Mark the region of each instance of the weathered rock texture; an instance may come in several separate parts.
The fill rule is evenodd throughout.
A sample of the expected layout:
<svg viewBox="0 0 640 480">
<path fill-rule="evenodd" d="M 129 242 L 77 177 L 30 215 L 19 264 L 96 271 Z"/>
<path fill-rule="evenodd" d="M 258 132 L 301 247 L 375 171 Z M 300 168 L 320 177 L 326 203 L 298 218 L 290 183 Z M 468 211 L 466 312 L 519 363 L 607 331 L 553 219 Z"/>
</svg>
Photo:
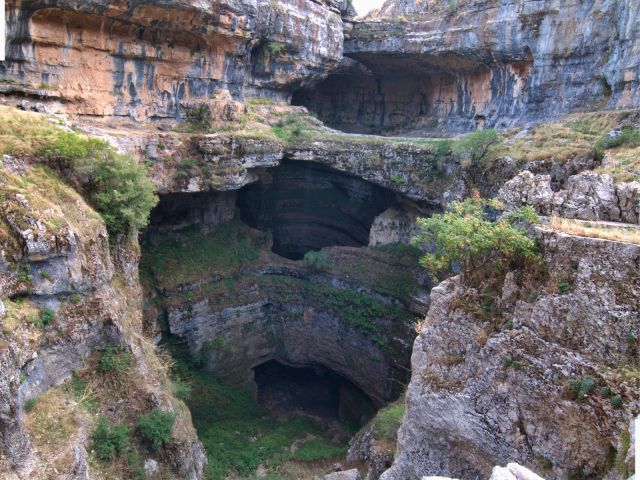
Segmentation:
<svg viewBox="0 0 640 480">
<path fill-rule="evenodd" d="M 2 208 L 0 212 L 0 295 L 2 301 L 0 348 L 0 474 L 3 478 L 48 479 L 54 474 L 76 479 L 88 478 L 89 464 L 86 450 L 92 425 L 78 412 L 70 438 L 47 438 L 47 445 L 59 445 L 57 452 L 50 452 L 41 444 L 34 446 L 26 424 L 25 401 L 35 399 L 71 378 L 72 372 L 83 368 L 95 352 L 110 344 L 123 344 L 135 360 L 135 370 L 144 380 L 136 385 L 140 399 L 167 410 L 173 410 L 173 400 L 162 384 L 163 374 L 153 368 L 153 359 L 139 336 L 141 303 L 137 267 L 139 252 L 136 244 L 121 239 L 111 248 L 104 223 L 98 214 L 85 204 L 81 197 L 49 171 L 22 164 L 19 169 L 0 168 L 0 191 L 2 195 Z M 207 461 L 188 414 L 181 411 L 167 457 L 181 477 L 195 480 L 201 477 Z M 51 315 L 44 323 L 42 315 Z M 79 406 L 68 399 L 66 404 Z"/>
<path fill-rule="evenodd" d="M 309 106 L 329 125 L 351 132 L 429 131 L 439 126 L 454 130 L 469 129 L 482 125 L 503 127 L 511 124 L 544 119 L 584 105 L 616 107 L 638 106 L 640 102 L 640 28 L 637 19 L 640 14 L 640 2 L 633 0 L 622 2 L 598 0 L 500 2 L 496 0 L 460 0 L 456 2 L 389 0 L 378 13 L 356 24 L 345 43 L 345 56 L 350 58 L 317 89 L 301 91 L 294 96 L 294 103 Z"/>
<path fill-rule="evenodd" d="M 627 478 L 622 468 L 627 452 L 619 446 L 631 420 L 640 410 L 637 374 L 620 365 L 637 365 L 640 245 L 577 237 L 540 229 L 538 234 L 551 270 L 548 280 L 536 286 L 531 280 L 520 284 L 517 276 L 509 273 L 495 299 L 501 317 L 476 314 L 477 293 L 459 277 L 449 279 L 433 289 L 431 307 L 414 346 L 412 361 L 412 378 L 406 397 L 406 414 L 399 432 L 398 451 L 394 466 L 381 477 L 385 480 L 418 479 L 425 475 L 442 475 L 465 479 L 490 477 L 493 465 L 516 461 L 551 479 L 583 474 L 587 478 Z M 590 375 L 596 385 L 577 401 L 568 388 L 570 380 L 582 380 Z M 620 395 L 621 405 L 618 409 L 608 395 Z M 600 391 L 607 385 L 612 393 Z"/>
<path fill-rule="evenodd" d="M 517 208 L 523 205 L 532 205 L 540 214 L 585 220 L 599 220 L 632 223 L 640 223 L 640 182 L 616 183 L 607 175 L 602 175 L 592 172 L 585 172 L 569 177 L 563 190 L 552 191 L 550 175 L 535 175 L 525 170 L 504 185 L 498 193 L 498 198 L 503 201 L 508 208 Z"/>
<path fill-rule="evenodd" d="M 71 0 L 50 1 L 8 1 L 8 61 L 0 65 L 0 75 L 17 83 L 9 89 L 17 93 L 58 98 L 69 103 L 67 110 L 90 115 L 124 115 L 137 119 L 180 116 L 180 104 L 197 99 L 215 97 L 217 89 L 229 91 L 235 99 L 258 92 L 268 96 L 285 96 L 297 85 L 306 84 L 323 75 L 341 60 L 344 31 L 338 2 L 242 0 L 207 2 L 192 0 L 135 1 L 123 0 L 116 2 L 97 0 L 79 3 Z"/>
</svg>

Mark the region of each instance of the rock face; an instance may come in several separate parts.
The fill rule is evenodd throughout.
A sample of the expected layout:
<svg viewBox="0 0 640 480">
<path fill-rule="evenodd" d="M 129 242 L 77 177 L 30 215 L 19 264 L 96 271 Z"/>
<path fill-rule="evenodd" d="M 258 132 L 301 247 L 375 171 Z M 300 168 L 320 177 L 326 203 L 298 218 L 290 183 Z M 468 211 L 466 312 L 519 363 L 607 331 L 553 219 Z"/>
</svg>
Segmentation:
<svg viewBox="0 0 640 480">
<path fill-rule="evenodd" d="M 250 0 L 204 2 L 193 0 L 145 1 L 121 1 L 116 3 L 100 0 L 82 2 L 81 8 L 72 0 L 8 2 L 8 59 L 0 67 L 2 77 L 18 82 L 10 85 L 12 92 L 58 99 L 71 103 L 64 108 L 78 113 L 94 115 L 118 115 L 141 119 L 180 116 L 182 104 L 198 99 L 214 97 L 217 90 L 227 90 L 236 98 L 260 92 L 264 95 L 285 97 L 297 85 L 308 84 L 336 65 L 342 57 L 343 28 L 339 4 L 330 0 L 314 2 Z"/>
<path fill-rule="evenodd" d="M 24 164 L 17 169 L 0 168 L 0 190 L 2 194 L 2 208 L 0 212 L 0 293 L 5 314 L 0 316 L 2 331 L 0 342 L 0 474 L 3 478 L 46 478 L 53 468 L 65 478 L 88 479 L 90 470 L 86 448 L 92 424 L 76 410 L 72 432 L 64 432 L 61 445 L 47 436 L 46 445 L 57 445 L 57 451 L 52 453 L 32 433 L 25 405 L 68 381 L 73 373 L 83 368 L 94 354 L 111 344 L 123 345 L 135 360 L 135 369 L 146 380 L 136 385 L 142 400 L 147 399 L 155 405 L 172 410 L 170 394 L 162 387 L 162 375 L 150 367 L 152 360 L 139 337 L 133 338 L 141 329 L 141 303 L 137 267 L 139 252 L 136 244 L 120 238 L 110 245 L 104 221 L 84 201 L 80 196 L 48 170 Z M 189 417 L 183 413 L 177 416 L 182 428 L 176 434 L 168 451 L 171 461 L 185 477 L 194 480 L 202 476 L 206 459 Z M 77 400 L 67 399 L 64 405 L 69 405 L 77 407 Z M 50 454 L 60 456 L 54 463 Z M 56 412 L 54 401 L 49 407 Z"/>
<path fill-rule="evenodd" d="M 607 175 L 602 175 L 591 172 L 585 172 L 569 177 L 566 183 L 565 188 L 559 191 L 553 191 L 551 187 L 551 180 L 549 175 L 535 175 L 528 171 L 523 171 L 503 186 L 498 194 L 498 198 L 509 208 L 517 208 L 523 205 L 531 205 L 540 213 L 546 215 L 555 215 L 573 219 L 615 221 L 630 223 L 640 223 L 640 182 L 616 183 Z"/>
<path fill-rule="evenodd" d="M 547 477 L 560 478 L 577 474 L 595 478 L 627 478 L 617 466 L 625 463 L 629 442 L 622 448 L 619 442 L 628 432 L 629 420 L 639 413 L 637 376 L 619 365 L 638 363 L 638 322 L 640 245 L 577 237 L 540 229 L 538 234 L 551 269 L 548 279 L 536 286 L 531 280 L 521 283 L 514 274 L 508 274 L 495 300 L 502 316 L 482 319 L 473 306 L 476 292 L 459 277 L 447 280 L 432 290 L 431 307 L 415 344 L 412 357 L 412 377 L 406 397 L 406 413 L 399 433 L 398 450 L 394 466 L 382 476 L 383 480 L 418 479 L 425 475 L 442 475 L 465 479 L 490 478 L 493 465 L 516 461 Z"/>
<path fill-rule="evenodd" d="M 636 20 L 640 12 L 640 2 L 633 0 L 622 2 L 599 1 L 501 2 L 497 0 L 459 0 L 455 2 L 389 0 L 378 13 L 356 24 L 345 43 L 346 62 L 317 89 L 300 91 L 294 95 L 294 103 L 307 106 L 329 125 L 350 132 L 430 131 L 439 126 L 454 130 L 466 130 L 481 126 L 504 126 L 549 118 L 579 106 L 631 107 L 640 105 L 640 65 L 637 60 L 640 49 L 640 30 Z"/>
</svg>

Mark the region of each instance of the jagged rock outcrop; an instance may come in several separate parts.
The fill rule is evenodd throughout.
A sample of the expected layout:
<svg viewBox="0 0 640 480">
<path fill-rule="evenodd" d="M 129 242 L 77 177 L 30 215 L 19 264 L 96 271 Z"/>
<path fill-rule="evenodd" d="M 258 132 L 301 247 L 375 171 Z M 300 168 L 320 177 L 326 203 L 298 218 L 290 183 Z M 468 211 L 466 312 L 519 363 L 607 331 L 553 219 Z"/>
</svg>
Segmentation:
<svg viewBox="0 0 640 480">
<path fill-rule="evenodd" d="M 139 252 L 136 242 L 122 237 L 110 245 L 104 221 L 81 197 L 49 170 L 14 160 L 0 167 L 0 190 L 2 194 L 2 209 L 0 213 L 0 293 L 4 310 L 0 318 L 1 330 L 0 343 L 0 477 L 11 479 L 33 479 L 48 478 L 54 474 L 74 479 L 101 478 L 92 476 L 87 453 L 90 441 L 91 417 L 81 415 L 80 399 L 63 397 L 64 383 L 68 385 L 73 373 L 81 370 L 97 352 L 112 344 L 124 345 L 135 360 L 135 371 L 144 379 L 134 385 L 141 400 L 170 411 L 174 409 L 171 397 L 162 382 L 166 382 L 166 371 L 154 367 L 153 351 L 140 336 L 141 301 L 137 267 Z M 183 477 L 194 480 L 202 477 L 206 459 L 187 412 L 179 412 L 174 438 L 166 453 Z M 73 427 L 46 426 L 28 419 L 27 411 L 41 398 L 53 421 L 65 424 L 59 409 L 62 404 L 74 418 Z M 45 429 L 43 435 L 33 433 L 40 428 Z M 47 428 L 63 433 L 53 435 Z"/>
<path fill-rule="evenodd" d="M 346 8 L 345 2 L 309 1 L 226 0 L 211 2 L 188 0 L 110 2 L 101 0 L 78 3 L 72 0 L 57 0 L 53 2 L 13 0 L 7 3 L 8 26 L 7 59 L 0 67 L 0 75 L 12 82 L 4 92 L 42 97 L 62 102 L 59 108 L 83 114 L 128 116 L 140 120 L 151 118 L 177 117 L 182 114 L 181 106 L 194 100 L 213 97 L 218 90 L 229 91 L 234 98 L 255 94 L 286 97 L 295 86 L 307 84 L 319 78 L 338 63 L 342 57 L 343 33 L 341 10 Z"/>
<path fill-rule="evenodd" d="M 525 170 L 506 183 L 499 191 L 498 197 L 509 208 L 517 208 L 523 205 L 531 205 L 540 213 L 546 215 L 555 215 L 573 219 L 614 221 L 632 223 L 640 223 L 640 182 L 615 183 L 610 176 L 589 172 L 585 172 L 569 177 L 564 188 L 558 191 L 552 191 L 550 175 L 535 175 Z"/>
<path fill-rule="evenodd" d="M 505 467 L 497 466 L 493 468 L 491 476 L 489 480 L 545 480 L 538 475 L 526 468 L 516 463 L 508 463 Z M 447 477 L 437 476 L 426 476 L 421 478 L 424 480 L 456 480 Z"/>
<path fill-rule="evenodd" d="M 623 2 L 595 1 L 501 2 L 497 0 L 419 1 L 388 0 L 378 13 L 354 25 L 345 44 L 345 61 L 338 70 L 317 88 L 296 93 L 293 102 L 310 107 L 330 126 L 352 132 L 431 131 L 442 127 L 452 130 L 469 130 L 482 125 L 499 127 L 547 119 L 577 107 L 630 107 L 640 105 L 640 39 L 640 29 L 637 19 L 640 14 L 640 2 L 633 0 Z"/>
<path fill-rule="evenodd" d="M 628 432 L 629 421 L 639 413 L 638 378 L 633 366 L 638 362 L 638 322 L 640 245 L 572 236 L 540 228 L 538 234 L 550 270 L 548 278 L 540 283 L 509 273 L 495 295 L 496 312 L 488 317 L 478 313 L 476 291 L 459 276 L 446 280 L 432 290 L 431 306 L 415 344 L 412 357 L 412 377 L 406 396 L 406 414 L 399 432 L 398 450 L 394 465 L 381 478 L 385 480 L 418 479 L 425 475 L 444 475 L 465 479 L 490 477 L 493 465 L 516 461 L 547 477 L 558 478 L 575 475 L 597 478 L 628 478 L 622 466 L 627 455 L 628 441 L 622 449 L 620 441 Z"/>
</svg>

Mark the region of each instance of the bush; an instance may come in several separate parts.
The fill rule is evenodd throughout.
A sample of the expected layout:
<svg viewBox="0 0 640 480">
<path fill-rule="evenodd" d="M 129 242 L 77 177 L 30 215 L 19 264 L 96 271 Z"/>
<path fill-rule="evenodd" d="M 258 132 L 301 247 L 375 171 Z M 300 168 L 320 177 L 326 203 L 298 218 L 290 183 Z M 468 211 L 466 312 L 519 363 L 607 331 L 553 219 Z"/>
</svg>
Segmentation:
<svg viewBox="0 0 640 480">
<path fill-rule="evenodd" d="M 154 409 L 150 413 L 138 416 L 138 428 L 142 436 L 150 443 L 152 448 L 157 451 L 166 445 L 170 441 L 176 417 L 174 413 L 168 412 L 164 412 L 158 409 Z"/>
<path fill-rule="evenodd" d="M 463 272 L 479 271 L 489 268 L 499 273 L 508 270 L 522 267 L 526 262 L 541 262 L 536 242 L 528 236 L 523 223 L 532 224 L 538 221 L 537 216 L 531 207 L 523 207 L 514 212 L 504 215 L 494 222 L 489 220 L 498 204 L 477 198 L 473 198 L 460 202 L 453 202 L 446 213 L 418 219 L 418 226 L 421 233 L 412 240 L 412 244 L 428 252 L 419 261 L 435 278 L 442 279 L 448 275 L 454 265 L 459 265 Z"/>
<path fill-rule="evenodd" d="M 129 446 L 128 427 L 123 424 L 117 424 L 113 423 L 103 416 L 101 416 L 92 435 L 93 449 L 95 451 L 97 458 L 103 461 L 109 461 L 125 452 Z"/>
<path fill-rule="evenodd" d="M 613 408 L 618 409 L 622 407 L 623 403 L 622 397 L 620 395 L 616 395 L 612 397 L 611 397 L 610 401 Z"/>
<path fill-rule="evenodd" d="M 35 407 L 37 403 L 37 399 L 36 397 L 32 397 L 32 398 L 27 399 L 24 404 L 24 409 L 27 413 L 28 412 L 32 411 Z"/>
<path fill-rule="evenodd" d="M 332 265 L 326 253 L 321 251 L 308 251 L 304 256 L 304 263 L 311 268 L 318 270 L 323 270 L 327 269 Z"/>
<path fill-rule="evenodd" d="M 157 204 L 158 198 L 155 193 L 155 188 L 147 176 L 146 168 L 128 156 L 118 155 L 111 153 L 96 163 L 93 168 L 92 176 L 93 192 L 91 196 L 92 202 L 104 219 L 108 229 L 112 234 L 125 233 L 132 229 L 141 229 L 148 224 L 151 209 Z"/>
<path fill-rule="evenodd" d="M 465 136 L 461 139 L 453 143 L 452 150 L 455 156 L 462 159 L 469 159 L 474 166 L 479 164 L 487 155 L 490 148 L 500 142 L 500 136 L 495 129 L 477 130 Z"/>
<path fill-rule="evenodd" d="M 187 120 L 193 127 L 195 129 L 199 131 L 206 131 L 210 129 L 213 118 L 212 112 L 210 106 L 204 103 L 198 104 L 186 107 L 185 111 Z"/>
<path fill-rule="evenodd" d="M 39 315 L 40 321 L 43 326 L 45 326 L 53 322 L 55 318 L 55 312 L 49 308 L 45 308 L 40 310 Z"/>
<path fill-rule="evenodd" d="M 86 187 L 90 203 L 102 216 L 111 234 L 127 233 L 132 228 L 140 229 L 147 225 L 150 212 L 157 202 L 154 186 L 148 178 L 146 168 L 129 156 L 117 154 L 106 142 L 93 138 L 85 137 L 69 132 L 60 132 L 53 140 L 43 147 L 41 152 L 51 166 L 61 171 L 65 176 L 72 177 Z"/>
<path fill-rule="evenodd" d="M 133 361 L 133 357 L 124 346 L 117 344 L 108 345 L 98 362 L 97 369 L 99 373 L 106 374 L 112 373 L 119 377 L 125 373 L 131 365 Z"/>
<path fill-rule="evenodd" d="M 578 401 L 583 401 L 588 394 L 594 390 L 595 386 L 595 382 L 592 376 L 587 375 L 581 380 L 570 380 L 569 385 L 570 392 L 571 392 L 574 399 Z"/>
</svg>

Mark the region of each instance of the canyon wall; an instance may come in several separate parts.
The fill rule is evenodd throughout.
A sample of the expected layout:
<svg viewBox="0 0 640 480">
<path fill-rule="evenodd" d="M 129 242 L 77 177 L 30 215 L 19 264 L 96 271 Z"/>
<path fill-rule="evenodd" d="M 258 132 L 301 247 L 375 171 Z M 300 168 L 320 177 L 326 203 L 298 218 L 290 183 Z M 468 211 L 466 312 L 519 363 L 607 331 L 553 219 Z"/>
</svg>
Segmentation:
<svg viewBox="0 0 640 480">
<path fill-rule="evenodd" d="M 467 130 L 483 126 L 502 127 L 550 118 L 574 109 L 628 108 L 640 105 L 640 26 L 637 21 L 640 11 L 640 3 L 635 0 L 620 2 L 607 0 L 502 2 L 495 0 L 421 1 L 388 1 L 382 8 L 354 26 L 345 42 L 345 62 L 317 89 L 300 91 L 294 95 L 294 102 L 316 111 L 322 120 L 336 128 L 362 133 L 427 132 L 443 128 L 454 131 Z"/>
<path fill-rule="evenodd" d="M 136 119 L 179 117 L 184 105 L 194 100 L 211 98 L 225 91 L 235 98 L 243 98 L 245 94 L 287 98 L 292 87 L 312 83 L 338 63 L 342 57 L 343 33 L 340 5 L 336 2 L 247 0 L 212 2 L 189 0 L 170 0 L 143 2 L 123 0 L 115 2 L 96 0 L 85 2 L 66 0 L 51 2 L 32 0 L 12 0 L 7 3 L 8 17 L 7 61 L 0 64 L 0 74 L 5 81 L 2 92 L 32 95 L 63 102 L 66 111 L 90 115 L 127 116 Z"/>
</svg>

